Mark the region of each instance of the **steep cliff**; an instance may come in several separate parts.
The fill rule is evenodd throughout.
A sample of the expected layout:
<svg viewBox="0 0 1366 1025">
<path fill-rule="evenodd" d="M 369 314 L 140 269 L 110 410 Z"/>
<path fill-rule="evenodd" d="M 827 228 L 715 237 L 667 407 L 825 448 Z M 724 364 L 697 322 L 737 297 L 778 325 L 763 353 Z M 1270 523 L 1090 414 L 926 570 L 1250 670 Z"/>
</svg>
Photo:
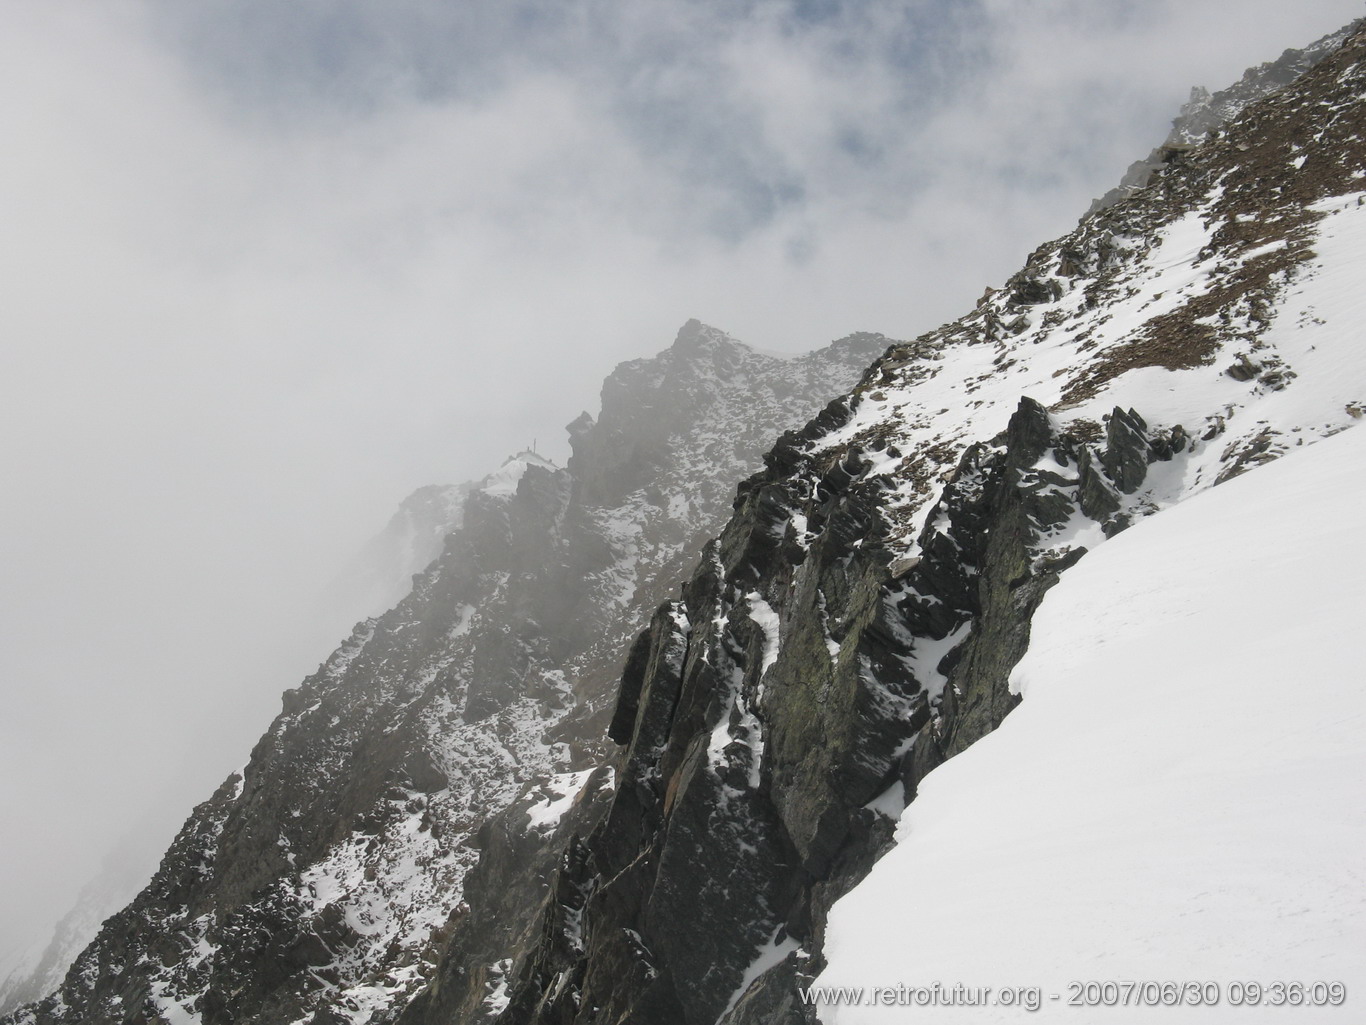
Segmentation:
<svg viewBox="0 0 1366 1025">
<path fill-rule="evenodd" d="M 1031 615 L 1060 572 L 1138 519 L 1356 422 L 1366 408 L 1366 361 L 1356 340 L 1366 172 L 1366 33 L 1357 30 L 1295 82 L 1245 109 L 1213 140 L 1168 162 L 1145 188 L 1032 254 L 1026 266 L 964 318 L 883 355 L 852 392 L 769 452 L 764 470 L 741 485 L 734 516 L 676 599 L 662 606 L 630 655 L 612 724 L 618 784 L 603 818 L 589 801 L 542 912 L 540 945 L 512 967 L 501 1023 L 774 1023 L 812 1020 L 797 991 L 821 969 L 827 912 L 890 843 L 893 822 L 927 773 L 999 725 L 1018 701 L 1008 675 L 1028 645 Z"/>
<path fill-rule="evenodd" d="M 109 920 L 74 963 L 56 994 L 6 1020 L 20 1022 L 268 1022 L 385 1020 L 421 987 L 448 938 L 467 915 L 463 883 L 481 855 L 499 845 L 494 817 L 519 800 L 521 834 L 504 899 L 534 905 L 545 889 L 539 865 L 555 838 L 555 796 L 584 783 L 583 771 L 602 761 L 611 693 L 633 627 L 724 521 L 734 481 L 757 466 L 763 445 L 847 388 L 888 339 L 855 335 L 812 354 L 787 358 L 763 355 L 694 320 L 659 357 L 622 364 L 605 382 L 599 422 L 584 415 L 570 428 L 574 453 L 568 470 L 520 457 L 470 490 L 442 552 L 394 609 L 366 622 L 301 686 L 285 693 L 283 710 L 242 768 L 193 812 L 147 889 Z M 464 944 L 474 946 L 480 1000 L 519 923 L 513 916 Z"/>
<path fill-rule="evenodd" d="M 981 1025 L 1189 1021 L 1206 1023 L 1351 1019 L 1350 1002 L 1366 983 L 1366 917 L 1361 902 L 1360 851 L 1366 848 L 1366 818 L 1357 813 L 1366 792 L 1365 698 L 1354 637 L 1362 616 L 1366 542 L 1358 524 L 1366 487 L 1366 431 L 1354 429 L 1296 451 L 1136 524 L 1065 572 L 1032 619 L 1030 648 L 1010 679 L 1024 699 L 992 736 L 931 774 L 897 826 L 897 844 L 830 913 L 823 950 L 828 964 L 805 995 L 826 1025 L 889 1025 L 940 1020 Z"/>
<path fill-rule="evenodd" d="M 1021 701 L 1010 682 L 1046 593 L 1090 551 L 1153 513 L 1356 423 L 1366 411 L 1366 355 L 1356 341 L 1366 237 L 1366 35 L 1355 27 L 1298 78 L 1242 108 L 1206 143 L 1171 153 L 1143 187 L 1031 254 L 1025 266 L 960 319 L 909 343 L 859 335 L 799 360 L 766 358 L 692 321 L 666 354 L 620 366 L 604 387 L 602 414 L 574 421 L 569 468 L 528 466 L 511 494 L 473 491 L 441 555 L 394 610 L 368 622 L 296 691 L 245 767 L 195 812 L 148 889 L 103 928 L 53 996 L 6 1019 L 16 1025 L 170 1021 L 283 1023 L 773 1025 L 814 1020 L 799 991 L 824 968 L 829 914 L 895 841 L 895 823 L 930 774 L 997 728 Z"/>
</svg>

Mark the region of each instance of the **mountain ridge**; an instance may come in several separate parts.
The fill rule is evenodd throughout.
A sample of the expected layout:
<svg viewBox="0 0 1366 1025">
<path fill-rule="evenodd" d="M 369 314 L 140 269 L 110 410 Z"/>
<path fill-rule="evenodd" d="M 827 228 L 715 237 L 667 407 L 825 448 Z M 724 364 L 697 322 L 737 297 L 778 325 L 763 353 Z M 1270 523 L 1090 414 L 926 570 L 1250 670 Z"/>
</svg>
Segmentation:
<svg viewBox="0 0 1366 1025">
<path fill-rule="evenodd" d="M 1181 108 L 1166 139 L 1145 158 L 1131 164 L 1116 187 L 1094 201 L 1085 216 L 1089 216 L 1124 199 L 1145 187 L 1153 175 L 1172 159 L 1205 141 L 1249 104 L 1289 84 L 1342 44 L 1360 25 L 1359 20 L 1328 34 L 1300 49 L 1286 49 L 1279 58 L 1247 69 L 1239 81 L 1212 94 L 1202 86 L 1192 87 L 1189 99 Z"/>
<path fill-rule="evenodd" d="M 401 1003 L 423 984 L 424 965 L 459 911 L 461 882 L 478 860 L 485 819 L 524 796 L 529 807 L 560 779 L 602 756 L 610 687 L 639 609 L 651 607 L 691 545 L 713 532 L 729 510 L 730 481 L 756 466 L 764 443 L 844 389 L 889 339 L 859 335 L 808 355 L 779 360 L 754 353 L 723 333 L 691 321 L 664 354 L 622 365 L 604 382 L 602 426 L 578 423 L 570 470 L 531 458 L 465 492 L 459 527 L 393 610 L 367 620 L 300 686 L 284 693 L 282 713 L 252 751 L 249 761 L 191 815 L 147 889 L 108 922 L 70 969 L 57 995 L 15 1015 L 13 1020 L 153 1021 L 190 1015 L 210 1022 L 253 1017 L 291 1022 L 332 1006 L 367 1014 Z M 528 858 L 549 844 L 554 830 L 534 835 Z M 749 378 L 763 377 L 767 390 L 756 394 Z M 574 495 L 579 476 L 595 483 Z"/>
<path fill-rule="evenodd" d="M 797 993 L 821 971 L 827 916 L 894 841 L 896 820 L 928 774 L 997 728 L 1018 702 L 1009 673 L 1029 645 L 1032 611 L 1080 558 L 1139 519 L 1356 423 L 1366 405 L 1366 371 L 1351 344 L 1363 222 L 1366 35 L 1358 27 L 1291 84 L 1242 108 L 1214 138 L 1165 162 L 1144 187 L 1047 244 L 965 316 L 911 342 L 852 335 L 846 347 L 878 359 L 820 411 L 817 359 L 759 366 L 760 354 L 733 349 L 724 334 L 689 321 L 663 360 L 623 363 L 604 386 L 602 415 L 574 421 L 568 469 L 527 468 L 509 500 L 472 496 L 461 530 L 395 611 L 365 623 L 286 703 L 244 776 L 232 776 L 192 818 L 157 877 L 161 925 L 149 931 L 127 912 L 71 970 L 61 995 L 8 1019 L 20 1023 L 183 1020 L 436 1025 L 449 1022 L 785 1025 L 815 1020 Z M 786 407 L 791 387 L 813 406 L 779 433 L 768 413 L 718 428 L 698 408 Z M 780 436 L 737 489 L 710 469 L 738 465 L 737 434 L 765 445 Z M 160 966 L 136 974 L 118 936 L 142 929 Z M 320 786 L 338 784 L 297 827 L 290 800 Z M 323 719 L 366 724 L 342 738 Z"/>
<path fill-rule="evenodd" d="M 1357 421 L 1366 374 L 1352 344 L 1358 252 L 1344 241 L 1359 236 L 1366 160 L 1362 136 L 1366 35 L 1356 25 L 1337 49 L 1288 87 L 1246 107 L 1215 139 L 1168 162 L 1144 189 L 1035 251 L 1022 269 L 963 318 L 886 353 L 852 391 L 802 430 L 786 434 L 740 491 L 735 515 L 676 601 L 661 608 L 627 664 L 612 735 L 623 747 L 618 788 L 604 817 L 588 816 L 543 910 L 543 942 L 515 966 L 502 1022 L 792 1023 L 812 1020 L 797 991 L 821 970 L 825 917 L 891 842 L 893 821 L 927 774 L 996 728 L 1020 699 L 1009 688 L 1010 671 L 1028 645 L 1031 612 L 1076 559 L 1139 519 Z M 412 1012 L 403 1022 L 421 1025 L 449 1019 Z"/>
</svg>

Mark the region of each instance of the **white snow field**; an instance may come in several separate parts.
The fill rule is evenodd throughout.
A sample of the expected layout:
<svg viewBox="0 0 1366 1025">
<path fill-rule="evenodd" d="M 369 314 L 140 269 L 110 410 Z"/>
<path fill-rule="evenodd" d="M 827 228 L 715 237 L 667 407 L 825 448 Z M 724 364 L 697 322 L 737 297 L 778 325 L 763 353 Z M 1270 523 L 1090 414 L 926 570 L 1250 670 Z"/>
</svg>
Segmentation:
<svg viewBox="0 0 1366 1025">
<path fill-rule="evenodd" d="M 997 731 L 929 775 L 898 826 L 898 844 L 832 912 L 820 987 L 863 987 L 819 1008 L 825 1025 L 915 1022 L 1071 1022 L 1078 1023 L 1283 1022 L 1347 1024 L 1366 1021 L 1366 622 L 1366 430 L 1349 429 L 1150 517 L 1089 554 L 1047 595 L 1034 623 L 1032 647 L 1011 678 L 1025 699 Z M 1166 982 L 1199 983 L 1218 1006 L 1147 1006 Z M 944 1007 L 955 986 L 992 988 L 983 1006 Z M 1325 998 L 1333 981 L 1346 986 L 1342 1006 L 1267 1006 L 1272 1001 Z M 998 1003 L 1004 987 L 1037 988 L 1038 1010 Z M 1073 1006 L 1070 998 L 1125 999 L 1130 1006 Z M 1245 982 L 1263 986 L 1260 1006 L 1230 1006 L 1254 992 Z M 1140 984 L 1080 989 L 1085 982 Z"/>
</svg>

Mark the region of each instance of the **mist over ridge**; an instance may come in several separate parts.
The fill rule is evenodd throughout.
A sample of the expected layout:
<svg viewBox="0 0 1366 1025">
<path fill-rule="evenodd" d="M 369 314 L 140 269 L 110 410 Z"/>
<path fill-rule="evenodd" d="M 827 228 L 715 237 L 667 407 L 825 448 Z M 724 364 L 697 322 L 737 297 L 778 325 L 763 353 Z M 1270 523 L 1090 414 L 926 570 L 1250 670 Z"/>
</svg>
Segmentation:
<svg viewBox="0 0 1366 1025">
<path fill-rule="evenodd" d="M 898 4 L 876 14 L 837 4 L 675 8 L 656 22 L 612 3 L 576 16 L 534 4 L 445 15 L 425 4 L 243 13 L 215 3 L 169 13 L 146 4 L 111 10 L 9 5 L 0 81 L 18 102 L 0 112 L 15 158 L 1 171 L 11 296 L 0 316 L 13 369 L 4 386 L 4 679 L 7 693 L 0 806 L 16 837 L 0 887 L 0 950 L 25 947 L 59 916 L 119 833 L 137 832 L 148 872 L 188 809 L 239 764 L 280 701 L 350 630 L 350 618 L 311 614 L 317 590 L 415 487 L 479 479 L 532 440 L 562 466 L 570 454 L 562 426 L 585 408 L 597 413 L 597 384 L 617 363 L 654 353 L 692 316 L 765 350 L 808 351 L 861 328 L 909 339 L 970 308 L 987 284 L 998 285 L 1040 240 L 1060 233 L 1160 136 L 1193 83 L 1215 87 L 1358 14 L 1356 3 L 1088 5 L 1056 1 L 1022 15 L 1011 4 Z"/>
</svg>

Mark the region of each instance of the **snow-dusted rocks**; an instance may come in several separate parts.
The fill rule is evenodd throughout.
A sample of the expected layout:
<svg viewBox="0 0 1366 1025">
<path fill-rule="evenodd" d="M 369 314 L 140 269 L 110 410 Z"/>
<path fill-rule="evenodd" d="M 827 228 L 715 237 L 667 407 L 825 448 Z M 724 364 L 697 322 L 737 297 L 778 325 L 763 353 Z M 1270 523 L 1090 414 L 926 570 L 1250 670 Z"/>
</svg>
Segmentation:
<svg viewBox="0 0 1366 1025">
<path fill-rule="evenodd" d="M 577 813 L 588 814 L 613 791 L 611 771 L 591 772 L 604 753 L 614 685 L 631 636 L 726 516 L 735 480 L 752 471 L 773 435 L 808 418 L 891 342 L 878 336 L 854 336 L 813 354 L 784 358 L 757 354 L 720 332 L 691 321 L 669 351 L 624 365 L 606 380 L 600 424 L 576 426 L 569 470 L 523 452 L 480 483 L 420 492 L 406 503 L 378 547 L 388 578 L 409 572 L 446 525 L 438 552 L 394 609 L 362 623 L 317 672 L 284 696 L 283 709 L 242 770 L 192 815 L 149 887 L 102 929 L 52 997 L 17 1014 L 17 1022 L 355 1023 L 392 1020 L 420 989 L 431 1013 L 489 1015 L 505 1003 L 506 975 Z"/>
<path fill-rule="evenodd" d="M 1165 142 L 1150 153 L 1146 159 L 1135 161 L 1128 169 L 1117 187 L 1093 202 L 1090 213 L 1094 213 L 1127 198 L 1147 185 L 1153 176 L 1168 162 L 1202 143 L 1250 104 L 1291 83 L 1320 60 L 1332 53 L 1352 34 L 1355 26 L 1349 25 L 1301 49 L 1286 49 L 1279 58 L 1248 69 L 1238 82 L 1213 94 L 1203 87 L 1192 88 L 1189 101 L 1183 105 Z"/>
<path fill-rule="evenodd" d="M 481 480 L 452 485 L 426 485 L 404 498 L 384 529 L 369 541 L 329 589 L 330 603 L 375 616 L 394 606 L 412 589 L 414 576 L 429 566 L 442 553 L 446 537 L 461 526 L 468 497 L 476 491 L 492 497 L 511 498 L 528 466 L 554 469 L 552 463 L 532 450 L 524 450 L 506 459 L 501 467 Z"/>
<path fill-rule="evenodd" d="M 786 436 L 769 461 L 773 468 L 799 464 L 798 472 L 769 470 L 742 484 L 736 514 L 685 588 L 682 600 L 662 606 L 629 658 L 610 735 L 625 745 L 622 779 L 605 820 L 585 839 L 590 858 L 560 872 L 560 885 L 589 896 L 574 922 L 580 942 L 547 947 L 512 972 L 508 1020 L 557 1021 L 581 1006 L 597 1006 L 611 1021 L 702 1022 L 730 1013 L 738 1020 L 764 1021 L 772 999 L 792 999 L 797 971 L 810 965 L 826 907 L 863 872 L 890 835 L 891 820 L 924 772 L 996 726 L 1013 704 L 1006 676 L 1026 646 L 1031 608 L 1089 543 L 1121 528 L 1142 501 L 1150 463 L 1172 461 L 1187 444 L 1180 432 L 1152 434 L 1137 415 L 1117 412 L 1107 439 L 1094 444 L 1064 435 L 1042 405 L 1025 399 L 1001 438 L 967 451 L 922 534 L 917 562 L 893 579 L 873 461 L 844 453 L 813 461 L 801 455 L 809 435 L 845 416 L 837 405 L 803 433 Z M 547 936 L 567 925 L 552 903 L 544 918 Z"/>
<path fill-rule="evenodd" d="M 1035 251 L 1024 268 L 959 321 L 887 351 L 852 391 L 771 449 L 763 471 L 741 485 L 734 516 L 673 605 L 661 608 L 629 660 L 611 735 L 624 745 L 621 780 L 606 818 L 584 840 L 586 851 L 556 877 L 574 893 L 574 944 L 550 939 L 512 970 L 504 1022 L 770 1025 L 811 1020 L 799 993 L 823 964 L 828 913 L 891 842 L 894 817 L 945 762 L 994 730 L 1018 700 L 1009 673 L 1029 645 L 1033 609 L 1091 551 L 1145 518 L 1358 421 L 1366 388 L 1366 352 L 1357 342 L 1366 247 L 1366 35 L 1354 30 L 1298 81 L 1245 109 L 1212 141 L 1168 161 L 1147 188 Z M 571 920 L 550 901 L 541 920 L 546 937 L 561 936 Z M 950 908 L 956 881 L 944 870 L 927 879 Z M 914 922 L 915 889 L 908 885 L 901 922 Z M 1067 738 L 1048 737 L 1063 757 Z"/>
<path fill-rule="evenodd" d="M 1032 647 L 1011 676 L 1024 701 L 998 731 L 929 777 L 897 826 L 897 845 L 830 914 L 820 1020 L 828 1025 L 882 1025 L 927 1020 L 976 1023 L 1029 1021 L 1294 1022 L 1343 1016 L 1366 983 L 1366 914 L 1359 872 L 1366 822 L 1357 811 L 1366 792 L 1366 695 L 1352 637 L 1365 611 L 1366 541 L 1359 528 L 1366 431 L 1355 428 L 1148 519 L 1085 559 L 1045 598 L 1034 620 Z M 1071 1007 L 1072 980 L 1214 983 L 1220 1006 L 1155 1006 L 1151 992 L 1126 1007 Z M 974 1008 L 873 1002 L 873 987 L 928 986 L 1038 987 L 1043 1000 L 1035 1015 L 990 997 Z M 1348 1007 L 1231 1006 L 1230 983 L 1294 983 L 1337 982 L 1346 985 Z M 839 996 L 839 988 L 863 991 L 858 1000 Z"/>
<path fill-rule="evenodd" d="M 769 358 L 692 321 L 665 355 L 622 365 L 605 383 L 601 415 L 575 420 L 569 468 L 525 465 L 513 486 L 475 489 L 441 554 L 396 609 L 365 623 L 286 703 L 246 766 L 194 814 L 150 887 L 80 956 L 59 993 L 12 1020 L 29 1025 L 146 1021 L 439 1025 L 793 1025 L 813 1020 L 800 995 L 831 958 L 830 980 L 877 961 L 850 937 L 885 904 L 912 922 L 906 942 L 939 943 L 955 900 L 990 882 L 998 915 L 1026 903 L 1007 888 L 1008 863 L 973 861 L 965 878 L 941 866 L 982 835 L 937 793 L 999 808 L 1020 844 L 1058 841 L 1020 817 L 1016 781 L 1063 763 L 1131 794 L 1206 880 L 1212 922 L 1243 892 L 1269 901 L 1282 919 L 1345 892 L 1327 876 L 1276 892 L 1270 846 L 1239 892 L 1217 855 L 1268 835 L 1250 816 L 1186 831 L 1164 817 L 1217 799 L 1225 776 L 1193 746 L 1216 736 L 1247 779 L 1286 801 L 1328 764 L 1306 755 L 1303 777 L 1241 770 L 1290 747 L 1270 676 L 1260 678 L 1240 736 L 1170 720 L 1234 700 L 1162 668 L 1153 624 L 1167 624 L 1173 651 L 1201 652 L 1210 635 L 1173 619 L 1158 590 L 1166 579 L 1217 585 L 1161 565 L 1208 535 L 1211 521 L 1175 507 L 1193 496 L 1226 522 L 1239 502 L 1207 490 L 1357 424 L 1366 409 L 1366 348 L 1359 344 L 1366 231 L 1366 34 L 1355 29 L 1299 79 L 1242 109 L 1202 146 L 1173 152 L 1147 186 L 1046 245 L 964 317 L 909 343 L 858 335 L 805 358 Z M 1328 650 L 1338 632 L 1319 630 L 1310 596 L 1256 630 L 1281 678 L 1300 640 Z M 1287 722 L 1332 736 L 1335 807 L 1361 792 L 1341 721 L 1313 717 L 1338 691 L 1331 681 Z M 1159 833 L 1136 834 L 1122 800 L 1087 821 L 1103 834 L 1077 845 L 1125 866 L 1115 836 L 1165 852 Z M 1325 555 L 1248 526 L 1235 583 L 1276 543 L 1313 561 Z M 1110 642 L 1165 679 L 1148 687 L 1130 668 L 1091 688 Z M 1329 942 L 1360 943 L 1360 904 L 1323 918 Z M 1124 928 L 1161 938 L 1173 919 L 1145 922 L 1111 901 Z M 1054 776 L 1039 781 L 1040 808 L 1089 791 L 1063 788 Z M 1360 446 L 1338 439 L 1324 446 L 1351 479 Z M 1106 718 L 1133 704 L 1149 745 Z M 1268 493 L 1237 483 L 1251 506 L 1302 478 L 1269 476 Z M 925 898 L 938 930 L 914 925 L 921 884 L 940 891 Z M 1214 544 L 1188 557 L 1192 571 L 1223 568 Z M 887 850 L 912 876 L 867 872 Z M 1328 830 L 1322 856 L 1360 838 Z M 1104 568 L 1133 571 L 1130 594 Z"/>
</svg>

